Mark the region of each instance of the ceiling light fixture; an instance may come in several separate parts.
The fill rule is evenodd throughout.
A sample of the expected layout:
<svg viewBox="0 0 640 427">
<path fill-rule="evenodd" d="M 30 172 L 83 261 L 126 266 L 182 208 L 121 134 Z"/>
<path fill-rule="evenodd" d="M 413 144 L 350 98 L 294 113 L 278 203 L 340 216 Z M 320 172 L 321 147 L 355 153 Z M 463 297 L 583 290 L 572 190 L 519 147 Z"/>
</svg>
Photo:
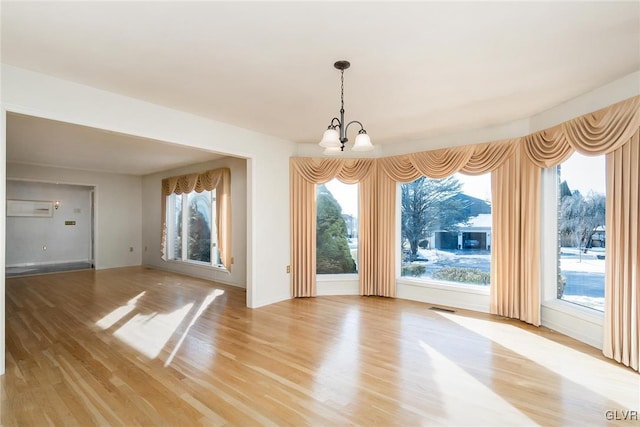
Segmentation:
<svg viewBox="0 0 640 427">
<path fill-rule="evenodd" d="M 328 155 L 336 155 L 341 153 L 344 149 L 345 145 L 348 141 L 346 134 L 349 127 L 352 123 L 357 123 L 361 128 L 356 137 L 352 150 L 355 151 L 369 151 L 374 149 L 369 136 L 360 121 L 352 121 L 345 125 L 344 118 L 344 70 L 350 68 L 350 63 L 345 60 L 334 62 L 334 67 L 341 71 L 341 101 L 340 118 L 334 117 L 327 129 L 324 133 L 319 145 L 325 149 L 323 154 Z"/>
</svg>

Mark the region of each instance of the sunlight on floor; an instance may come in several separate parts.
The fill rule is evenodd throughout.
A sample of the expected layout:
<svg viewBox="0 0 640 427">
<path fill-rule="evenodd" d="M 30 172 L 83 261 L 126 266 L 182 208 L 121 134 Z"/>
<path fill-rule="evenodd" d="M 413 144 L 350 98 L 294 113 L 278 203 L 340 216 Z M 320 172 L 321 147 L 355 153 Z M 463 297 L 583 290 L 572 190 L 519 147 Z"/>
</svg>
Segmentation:
<svg viewBox="0 0 640 427">
<path fill-rule="evenodd" d="M 493 322 L 446 313 L 437 313 L 449 320 L 508 349 L 537 364 L 601 396 L 606 399 L 614 401 L 625 408 L 633 409 L 637 408 L 640 401 L 640 376 L 620 366 L 613 365 L 530 332 L 508 324 L 500 325 Z"/>
<path fill-rule="evenodd" d="M 216 289 L 205 298 L 201 304 L 198 310 L 195 314 L 176 345 L 174 347 L 169 357 L 164 364 L 164 368 L 170 365 L 181 346 L 183 342 L 187 336 L 190 330 L 197 320 L 215 299 L 215 298 L 224 294 L 224 290 Z"/>
<path fill-rule="evenodd" d="M 433 381 L 444 394 L 441 397 L 447 423 L 451 425 L 536 425 L 533 421 L 512 405 L 444 355 L 439 352 L 420 339 L 419 344 L 429 358 L 433 368 Z M 461 396 L 470 396 L 473 398 L 461 401 Z M 464 393 L 456 393 L 455 390 L 464 390 Z"/>
<path fill-rule="evenodd" d="M 121 327 L 114 332 L 114 336 L 151 359 L 156 358 L 169 341 L 171 337 L 190 312 L 195 303 L 189 303 L 170 313 L 160 314 L 156 312 L 145 314 L 137 313 Z M 147 292 L 143 291 L 124 305 L 117 308 L 96 322 L 97 326 L 104 330 L 108 329 L 127 316 L 135 310 L 138 302 Z M 217 297 L 224 294 L 224 290 L 216 289 L 207 295 L 204 299 L 177 343 L 174 347 L 164 366 L 168 366 L 174 358 L 192 327 L 203 313 Z"/>
<path fill-rule="evenodd" d="M 96 322 L 96 325 L 104 330 L 108 329 L 131 312 L 133 311 L 137 303 L 137 301 L 145 295 L 146 291 L 143 291 L 135 297 L 128 301 L 126 305 L 119 307 Z"/>
<path fill-rule="evenodd" d="M 193 303 L 188 303 L 181 308 L 169 313 L 163 314 L 159 314 L 155 312 L 147 314 L 137 314 L 114 333 L 115 336 L 133 348 L 152 359 L 157 357 L 177 328 L 189 312 L 193 306 Z"/>
</svg>

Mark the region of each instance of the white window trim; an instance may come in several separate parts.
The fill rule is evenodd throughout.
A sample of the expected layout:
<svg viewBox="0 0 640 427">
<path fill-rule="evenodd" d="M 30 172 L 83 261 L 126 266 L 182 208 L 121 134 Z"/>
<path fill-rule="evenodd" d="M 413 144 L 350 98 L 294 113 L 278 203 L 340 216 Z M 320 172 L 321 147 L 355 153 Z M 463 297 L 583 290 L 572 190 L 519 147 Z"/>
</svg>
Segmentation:
<svg viewBox="0 0 640 427">
<path fill-rule="evenodd" d="M 359 280 L 359 273 L 350 273 L 346 274 L 316 274 L 316 282 L 331 282 L 346 281 Z"/>
<path fill-rule="evenodd" d="M 557 210 L 558 192 L 556 167 L 543 169 L 541 185 L 542 192 L 541 209 L 541 282 L 541 321 L 542 325 L 567 335 L 598 348 L 602 348 L 603 339 L 604 313 L 599 311 L 557 298 L 557 270 L 558 266 L 557 249 L 558 242 L 557 233 Z"/>
</svg>

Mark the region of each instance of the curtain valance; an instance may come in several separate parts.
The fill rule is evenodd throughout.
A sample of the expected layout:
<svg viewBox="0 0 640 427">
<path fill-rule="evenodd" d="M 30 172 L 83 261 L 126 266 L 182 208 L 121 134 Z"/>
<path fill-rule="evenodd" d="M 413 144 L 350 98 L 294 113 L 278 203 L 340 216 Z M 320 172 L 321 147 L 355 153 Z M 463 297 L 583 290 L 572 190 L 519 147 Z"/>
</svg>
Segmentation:
<svg viewBox="0 0 640 427">
<path fill-rule="evenodd" d="M 597 155 L 609 153 L 619 148 L 628 141 L 640 126 L 640 97 L 634 97 L 599 110 L 573 119 L 551 128 L 523 137 L 524 149 L 531 162 L 541 168 L 556 166 L 569 158 L 574 151 L 587 155 Z"/>
<path fill-rule="evenodd" d="M 195 191 L 199 193 L 205 191 L 211 191 L 218 188 L 223 181 L 230 181 L 230 169 L 226 168 L 221 168 L 204 172 L 166 178 L 162 180 L 163 195 L 167 196 L 173 193 L 180 194 L 188 193 Z"/>
<path fill-rule="evenodd" d="M 326 159 L 304 158 L 295 158 L 292 165 L 300 175 L 304 179 L 311 183 L 318 184 L 324 183 L 336 178 L 347 184 L 352 184 L 357 183 L 368 177 L 373 171 L 375 163 L 374 159 Z"/>
<path fill-rule="evenodd" d="M 511 139 L 496 142 L 443 149 L 415 153 L 378 159 L 381 168 L 387 176 L 397 182 L 410 182 L 421 176 L 425 176 L 434 179 L 444 178 L 457 172 L 461 172 L 470 175 L 479 175 L 492 171 L 498 167 L 512 155 L 520 139 Z"/>
</svg>

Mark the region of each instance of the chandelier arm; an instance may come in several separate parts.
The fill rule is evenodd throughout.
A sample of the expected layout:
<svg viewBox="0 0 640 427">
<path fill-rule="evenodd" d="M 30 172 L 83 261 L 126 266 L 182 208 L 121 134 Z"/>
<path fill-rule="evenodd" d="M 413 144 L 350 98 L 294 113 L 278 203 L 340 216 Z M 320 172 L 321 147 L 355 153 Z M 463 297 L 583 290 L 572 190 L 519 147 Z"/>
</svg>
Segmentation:
<svg viewBox="0 0 640 427">
<path fill-rule="evenodd" d="M 345 128 L 345 135 L 348 129 L 351 124 L 356 123 L 359 125 L 360 125 L 361 129 L 359 132 L 360 133 L 366 133 L 366 131 L 363 126 L 362 123 L 356 120 L 355 120 L 348 123 Z"/>
<path fill-rule="evenodd" d="M 342 126 L 342 122 L 336 117 L 334 117 L 331 121 L 329 127 L 329 128 L 333 128 L 340 127 Z M 334 122 L 337 122 L 337 125 L 334 125 Z"/>
</svg>

